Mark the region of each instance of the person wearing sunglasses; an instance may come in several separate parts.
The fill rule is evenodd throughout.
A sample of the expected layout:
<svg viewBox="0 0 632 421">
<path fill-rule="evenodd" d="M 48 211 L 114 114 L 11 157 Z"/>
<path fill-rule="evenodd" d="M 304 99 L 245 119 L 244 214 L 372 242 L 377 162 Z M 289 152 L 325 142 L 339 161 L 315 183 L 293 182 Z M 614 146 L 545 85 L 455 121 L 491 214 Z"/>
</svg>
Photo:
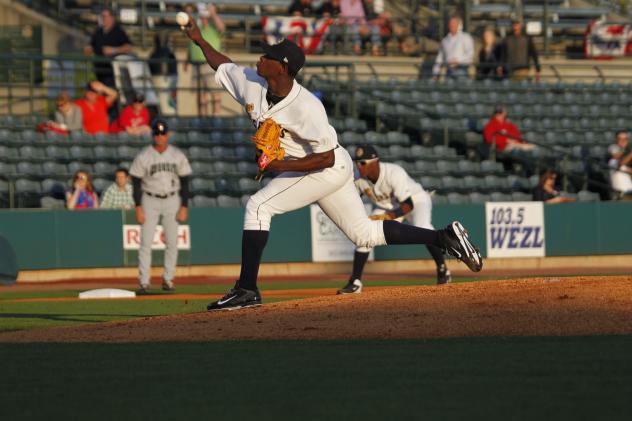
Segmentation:
<svg viewBox="0 0 632 421">
<path fill-rule="evenodd" d="M 264 170 L 279 174 L 250 197 L 246 205 L 242 237 L 242 260 L 239 280 L 222 298 L 207 305 L 208 310 L 236 309 L 261 305 L 262 299 L 256 283 L 263 251 L 268 240 L 272 217 L 316 203 L 353 243 L 361 247 L 372 247 L 387 244 L 432 244 L 457 256 L 473 271 L 481 271 L 482 259 L 477 249 L 468 240 L 467 233 L 460 223 L 455 221 L 443 230 L 435 231 L 393 221 L 371 220 L 367 218 L 364 206 L 354 184 L 353 173 L 354 164 L 348 152 L 338 144 L 337 132 L 329 123 L 325 108 L 318 98 L 294 79 L 305 63 L 305 55 L 299 46 L 286 39 L 274 44 L 263 44 L 264 55 L 259 58 L 255 69 L 237 65 L 228 57 L 214 49 L 202 36 L 194 20 L 190 19 L 190 24 L 182 28 L 186 35 L 202 49 L 209 65 L 216 71 L 215 77 L 236 101 L 242 105 L 256 127 L 271 118 L 280 127 L 279 141 L 285 152 L 284 159 L 267 160 Z"/>
<path fill-rule="evenodd" d="M 373 205 L 373 210 L 369 218 L 376 220 L 388 220 L 405 221 L 414 226 L 434 230 L 431 220 L 432 208 L 432 203 L 430 194 L 424 190 L 422 186 L 411 178 L 402 167 L 396 164 L 381 162 L 376 149 L 370 145 L 362 145 L 356 149 L 354 158 L 357 168 L 355 184 L 361 195 L 365 195 Z M 339 290 L 337 294 L 361 293 L 363 287 L 362 276 L 371 248 L 367 247 L 357 247 L 354 256 L 352 274 L 347 284 Z M 444 284 L 451 281 L 451 274 L 446 265 L 443 250 L 435 245 L 427 244 L 426 246 L 436 265 L 437 271 L 437 284 Z"/>
</svg>

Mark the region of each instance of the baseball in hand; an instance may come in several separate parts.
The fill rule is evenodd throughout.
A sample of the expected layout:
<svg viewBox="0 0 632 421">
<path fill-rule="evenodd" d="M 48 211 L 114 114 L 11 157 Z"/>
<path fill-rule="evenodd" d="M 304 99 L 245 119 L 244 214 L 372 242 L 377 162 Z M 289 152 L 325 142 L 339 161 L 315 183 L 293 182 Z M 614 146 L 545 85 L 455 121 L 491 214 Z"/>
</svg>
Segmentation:
<svg viewBox="0 0 632 421">
<path fill-rule="evenodd" d="M 187 13 L 183 12 L 178 12 L 176 16 L 176 22 L 182 27 L 184 27 L 188 25 L 189 23 L 189 17 Z"/>
</svg>

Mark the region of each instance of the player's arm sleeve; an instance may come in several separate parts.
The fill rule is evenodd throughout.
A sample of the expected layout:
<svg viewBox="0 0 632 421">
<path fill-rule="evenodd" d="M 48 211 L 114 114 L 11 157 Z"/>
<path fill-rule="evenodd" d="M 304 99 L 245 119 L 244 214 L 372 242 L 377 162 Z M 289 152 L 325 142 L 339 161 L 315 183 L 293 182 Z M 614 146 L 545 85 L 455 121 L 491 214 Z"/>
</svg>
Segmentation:
<svg viewBox="0 0 632 421">
<path fill-rule="evenodd" d="M 133 176 L 132 177 L 133 196 L 134 202 L 136 207 L 141 206 L 142 202 L 142 191 L 141 182 L 142 182 L 141 178 L 140 178 Z"/>
<path fill-rule="evenodd" d="M 232 63 L 224 63 L 220 64 L 215 73 L 215 79 L 217 83 L 223 86 L 236 101 L 243 105 L 245 102 L 245 92 L 248 82 L 261 82 L 262 78 L 258 76 L 254 70 L 236 64 Z"/>
<path fill-rule="evenodd" d="M 179 177 L 180 183 L 180 188 L 179 193 L 181 201 L 181 206 L 184 207 L 188 207 L 188 203 L 190 196 L 189 182 L 190 178 L 189 176 L 181 176 Z"/>
</svg>

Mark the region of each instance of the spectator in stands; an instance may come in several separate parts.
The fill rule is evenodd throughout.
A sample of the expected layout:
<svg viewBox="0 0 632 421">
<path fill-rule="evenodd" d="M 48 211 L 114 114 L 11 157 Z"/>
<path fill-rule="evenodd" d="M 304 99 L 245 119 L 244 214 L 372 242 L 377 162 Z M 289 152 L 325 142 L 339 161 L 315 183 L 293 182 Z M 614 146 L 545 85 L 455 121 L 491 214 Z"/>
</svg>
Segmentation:
<svg viewBox="0 0 632 421">
<path fill-rule="evenodd" d="M 526 79 L 529 75 L 530 63 L 532 61 L 536 68 L 535 79 L 538 82 L 540 78 L 540 66 L 537 52 L 535 46 L 531 37 L 523 33 L 523 23 L 521 19 L 514 19 L 512 23 L 512 33 L 506 37 L 502 45 L 501 52 L 501 61 L 504 67 L 503 71 L 508 73 L 511 80 L 518 81 Z"/>
<path fill-rule="evenodd" d="M 92 184 L 92 179 L 89 173 L 85 171 L 80 170 L 75 173 L 73 180 L 73 190 L 70 192 L 66 192 L 66 205 L 67 209 L 95 209 L 99 207 L 98 198 Z"/>
<path fill-rule="evenodd" d="M 482 39 L 483 43 L 479 52 L 477 71 L 477 80 L 490 79 L 497 79 L 501 78 L 503 74 L 503 70 L 501 66 L 501 49 L 500 45 L 496 43 L 496 35 L 494 29 L 489 28 L 484 31 Z"/>
<path fill-rule="evenodd" d="M 616 134 L 616 143 L 609 146 L 608 150 L 610 154 L 610 158 L 608 164 L 610 171 L 610 182 L 612 189 L 627 197 L 632 198 L 632 167 L 627 165 L 632 159 L 632 151 L 626 151 L 629 141 L 629 136 L 627 132 L 619 130 Z"/>
<path fill-rule="evenodd" d="M 207 92 L 211 91 L 210 95 L 212 107 L 212 115 L 218 115 L 221 111 L 221 91 L 215 88 L 221 87 L 215 83 L 214 72 L 207 62 L 201 49 L 191 41 L 188 48 L 188 62 L 184 66 L 184 70 L 187 71 L 189 62 L 193 66 L 192 70 L 192 85 L 196 90 L 198 101 L 198 111 L 200 116 L 209 116 Z M 215 5 L 210 4 L 198 3 L 198 14 L 199 18 L 198 25 L 204 39 L 208 42 L 218 51 L 223 51 L 222 46 L 222 40 L 225 29 L 225 24 L 218 14 Z M 192 9 L 190 6 L 184 9 L 187 13 L 192 14 Z"/>
<path fill-rule="evenodd" d="M 108 209 L 135 209 L 135 203 L 133 197 L 133 191 L 128 170 L 124 168 L 117 168 L 115 175 L 115 183 L 108 187 L 104 193 L 102 199 L 101 208 Z"/>
<path fill-rule="evenodd" d="M 331 49 L 334 53 L 338 51 L 338 45 L 344 43 L 344 35 L 345 31 L 344 27 L 344 23 L 339 17 L 341 13 L 340 4 L 342 0 L 331 0 L 323 3 L 316 13 L 318 17 L 335 19 L 324 36 L 323 44 L 324 42 L 331 46 Z"/>
<path fill-rule="evenodd" d="M 341 22 L 345 25 L 346 31 L 350 38 L 353 48 L 354 54 L 362 54 L 362 48 L 361 29 L 363 25 L 366 25 L 366 19 L 364 6 L 362 0 L 340 0 Z"/>
<path fill-rule="evenodd" d="M 177 69 L 177 61 L 171 47 L 171 38 L 169 34 L 165 35 L 164 43 L 161 40 L 161 34 L 156 34 L 154 40 L 154 49 L 149 57 L 150 61 L 149 65 L 154 85 L 158 91 L 161 115 L 172 115 L 176 114 L 177 108 L 177 84 L 178 80 Z"/>
<path fill-rule="evenodd" d="M 65 92 L 61 92 L 58 96 L 56 102 L 56 110 L 54 116 L 54 121 L 48 121 L 37 126 L 38 131 L 52 131 L 63 134 L 67 134 L 73 131 L 81 131 L 83 127 L 82 124 L 82 113 L 80 108 L 70 101 L 70 96 Z"/>
<path fill-rule="evenodd" d="M 494 113 L 484 128 L 483 135 L 485 140 L 488 145 L 494 144 L 497 152 L 508 152 L 514 150 L 518 150 L 529 151 L 534 149 L 535 145 L 526 143 L 523 139 L 518 127 L 511 122 L 508 118 L 505 106 L 496 106 Z"/>
<path fill-rule="evenodd" d="M 116 133 L 124 131 L 129 134 L 135 136 L 139 136 L 150 133 L 151 129 L 149 125 L 150 121 L 149 112 L 145 104 L 145 98 L 143 92 L 136 92 L 133 99 L 133 103 L 125 107 L 121 113 L 118 119 L 114 122 L 110 128 L 110 133 Z"/>
<path fill-rule="evenodd" d="M 538 185 L 534 188 L 532 193 L 534 201 L 541 201 L 549 204 L 553 204 L 570 202 L 574 202 L 575 199 L 563 196 L 560 192 L 555 189 L 557 175 L 555 171 L 551 169 L 545 169 L 540 175 Z"/>
<path fill-rule="evenodd" d="M 470 34 L 462 31 L 462 20 L 458 17 L 452 17 L 449 21 L 448 25 L 449 33 L 442 39 L 433 69 L 433 75 L 435 79 L 441 75 L 443 68 L 446 68 L 446 77 L 457 79 L 468 78 L 468 67 L 473 63 L 474 55 L 474 41 Z"/>
<path fill-rule="evenodd" d="M 94 55 L 98 58 L 113 58 L 118 55 L 125 54 L 129 54 L 132 50 L 132 44 L 128 36 L 122 27 L 118 25 L 112 10 L 108 9 L 104 9 L 101 13 L 100 18 L 101 22 L 99 27 L 92 36 L 90 41 L 90 45 L 84 48 L 85 55 Z M 115 87 L 114 75 L 110 61 L 100 61 L 94 63 L 94 69 L 97 79 L 104 84 L 110 87 Z"/>
<path fill-rule="evenodd" d="M 316 15 L 316 10 L 313 5 L 311 0 L 294 0 L 288 9 L 288 14 L 292 16 L 296 16 L 311 17 Z"/>
<path fill-rule="evenodd" d="M 90 134 L 101 133 L 105 133 L 109 132 L 108 110 L 112 105 L 118 96 L 117 91 L 98 81 L 94 81 L 87 84 L 84 97 L 74 103 L 81 109 L 83 120 L 83 128 L 85 132 Z"/>
</svg>

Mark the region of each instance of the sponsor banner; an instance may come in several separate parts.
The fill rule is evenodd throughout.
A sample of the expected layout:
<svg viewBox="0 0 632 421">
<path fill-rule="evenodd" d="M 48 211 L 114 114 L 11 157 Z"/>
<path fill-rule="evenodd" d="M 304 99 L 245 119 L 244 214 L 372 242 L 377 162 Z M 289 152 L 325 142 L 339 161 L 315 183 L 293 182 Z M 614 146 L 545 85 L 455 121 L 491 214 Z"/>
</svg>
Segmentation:
<svg viewBox="0 0 632 421">
<path fill-rule="evenodd" d="M 591 58 L 597 58 L 620 57 L 632 53 L 632 29 L 629 24 L 609 23 L 603 20 L 598 20 L 590 23 L 587 29 L 585 37 L 585 56 Z"/>
<path fill-rule="evenodd" d="M 311 232 L 312 250 L 312 261 L 317 262 L 352 262 L 355 250 L 355 246 L 321 209 L 318 205 L 310 205 Z M 373 260 L 374 254 L 373 249 L 369 256 L 369 260 Z M 368 210 L 370 210 L 370 205 L 366 205 Z"/>
<path fill-rule="evenodd" d="M 140 225 L 123 225 L 123 246 L 124 250 L 139 250 L 140 246 Z M 177 245 L 179 250 L 190 250 L 191 246 L 191 242 L 190 229 L 189 225 L 178 225 L 178 232 Z M 162 250 L 166 249 L 163 227 L 158 225 L 155 230 L 153 242 L 152 246 L 152 250 Z"/>
<path fill-rule="evenodd" d="M 323 18 L 319 19 L 291 16 L 265 16 L 261 18 L 265 41 L 269 44 L 275 44 L 279 42 L 284 38 L 287 38 L 294 42 L 302 48 L 306 54 L 318 52 L 322 49 L 322 42 L 333 21 L 331 18 Z"/>
<path fill-rule="evenodd" d="M 545 256 L 544 210 L 543 202 L 487 202 L 485 206 L 486 210 L 486 223 L 487 257 L 541 257 Z"/>
</svg>

